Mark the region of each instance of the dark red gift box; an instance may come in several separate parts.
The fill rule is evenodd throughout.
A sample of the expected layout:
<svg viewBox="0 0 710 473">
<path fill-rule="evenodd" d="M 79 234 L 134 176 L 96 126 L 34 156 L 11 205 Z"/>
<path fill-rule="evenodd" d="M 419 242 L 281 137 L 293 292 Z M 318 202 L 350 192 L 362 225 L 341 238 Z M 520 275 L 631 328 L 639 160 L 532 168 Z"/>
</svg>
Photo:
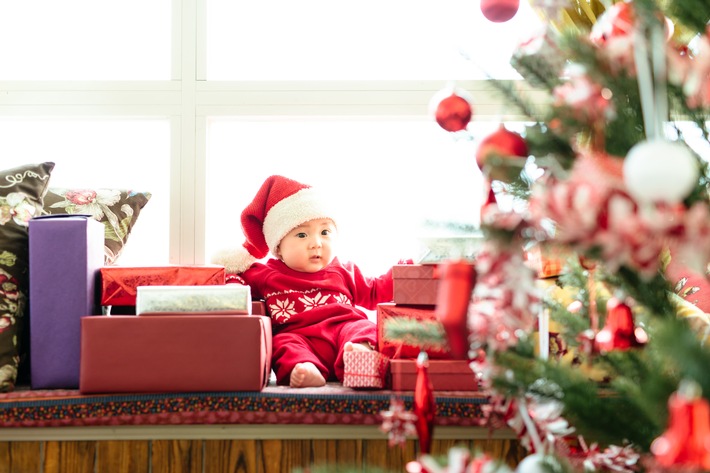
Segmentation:
<svg viewBox="0 0 710 473">
<path fill-rule="evenodd" d="M 123 316 L 103 316 L 83 317 L 81 321 L 81 348 L 80 389 L 81 393 L 242 391 L 261 391 L 269 381 L 271 353 L 271 319 L 265 316 L 200 314 L 196 315 L 168 315 L 157 317 Z"/>
<path fill-rule="evenodd" d="M 428 372 L 434 391 L 479 391 L 479 384 L 475 374 L 469 366 L 469 362 L 464 360 L 429 360 Z M 401 360 L 390 360 L 391 383 L 393 391 L 414 391 L 417 374 L 416 360 Z"/>
<path fill-rule="evenodd" d="M 215 265 L 168 265 L 164 266 L 153 266 L 139 267 L 106 266 L 100 269 L 101 281 L 101 306 L 136 306 L 137 286 L 182 285 L 221 285 L 226 283 L 226 273 L 223 266 Z"/>
<path fill-rule="evenodd" d="M 393 287 L 393 300 L 395 304 L 412 305 L 435 305 L 436 303 L 439 282 L 436 276 L 436 265 L 430 264 L 410 264 L 408 265 L 396 265 L 392 267 Z"/>
</svg>

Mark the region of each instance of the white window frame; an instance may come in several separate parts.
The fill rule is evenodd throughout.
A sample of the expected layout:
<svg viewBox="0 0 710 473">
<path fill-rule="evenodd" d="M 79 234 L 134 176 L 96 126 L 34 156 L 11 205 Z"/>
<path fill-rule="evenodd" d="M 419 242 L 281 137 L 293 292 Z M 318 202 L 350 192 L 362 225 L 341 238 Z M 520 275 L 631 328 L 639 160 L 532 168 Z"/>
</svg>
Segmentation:
<svg viewBox="0 0 710 473">
<path fill-rule="evenodd" d="M 173 0 L 172 71 L 169 81 L 0 81 L 0 117 L 47 117 L 59 116 L 80 117 L 167 117 L 171 124 L 170 213 L 169 264 L 205 264 L 206 121 L 209 116 L 285 115 L 290 116 L 426 116 L 429 99 L 446 85 L 447 81 L 287 81 L 279 82 L 207 81 L 205 73 L 205 0 Z M 524 116 L 506 106 L 498 92 L 488 82 L 460 80 L 456 84 L 471 93 L 475 107 L 474 120 L 527 120 Z"/>
</svg>

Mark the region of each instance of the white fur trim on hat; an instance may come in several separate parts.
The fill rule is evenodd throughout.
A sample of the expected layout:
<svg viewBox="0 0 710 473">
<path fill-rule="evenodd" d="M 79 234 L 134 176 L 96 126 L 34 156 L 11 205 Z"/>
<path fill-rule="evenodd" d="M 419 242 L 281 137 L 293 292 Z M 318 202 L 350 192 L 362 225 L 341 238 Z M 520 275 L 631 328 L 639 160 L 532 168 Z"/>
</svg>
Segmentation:
<svg viewBox="0 0 710 473">
<path fill-rule="evenodd" d="M 275 255 L 277 247 L 285 235 L 298 226 L 312 220 L 324 218 L 329 218 L 337 225 L 330 199 L 311 187 L 307 187 L 279 201 L 271 207 L 264 219 L 263 228 L 264 238 L 271 253 Z"/>
<path fill-rule="evenodd" d="M 250 267 L 257 259 L 252 255 L 242 246 L 237 248 L 225 249 L 219 251 L 212 256 L 211 263 L 224 266 L 227 274 L 240 274 Z"/>
</svg>

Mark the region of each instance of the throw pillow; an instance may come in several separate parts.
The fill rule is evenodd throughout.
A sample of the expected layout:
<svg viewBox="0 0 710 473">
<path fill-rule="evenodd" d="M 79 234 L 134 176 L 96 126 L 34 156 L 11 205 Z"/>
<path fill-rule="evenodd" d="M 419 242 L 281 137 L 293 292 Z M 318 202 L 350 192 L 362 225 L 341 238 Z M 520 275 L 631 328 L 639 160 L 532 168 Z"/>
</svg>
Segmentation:
<svg viewBox="0 0 710 473">
<path fill-rule="evenodd" d="M 29 289 L 29 264 L 28 245 L 29 237 L 28 228 L 30 219 L 41 214 L 43 203 L 54 162 L 36 163 L 0 171 L 0 392 L 12 391 L 15 387 L 21 362 L 25 357 L 28 345 L 27 320 Z"/>
<path fill-rule="evenodd" d="M 136 192 L 128 190 L 112 189 L 80 189 L 50 188 L 44 200 L 44 211 L 50 214 L 88 214 L 105 226 L 105 264 L 110 265 L 115 264 L 124 247 L 141 211 L 153 194 L 146 192 Z"/>
</svg>

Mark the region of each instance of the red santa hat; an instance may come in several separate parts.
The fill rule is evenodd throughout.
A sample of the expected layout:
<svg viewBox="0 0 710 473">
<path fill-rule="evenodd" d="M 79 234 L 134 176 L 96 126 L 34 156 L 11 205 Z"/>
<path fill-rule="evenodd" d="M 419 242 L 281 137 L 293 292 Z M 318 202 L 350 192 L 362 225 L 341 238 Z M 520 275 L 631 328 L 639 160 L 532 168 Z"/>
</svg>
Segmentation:
<svg viewBox="0 0 710 473">
<path fill-rule="evenodd" d="M 270 252 L 274 255 L 281 240 L 294 228 L 308 221 L 323 218 L 330 218 L 335 222 L 329 199 L 310 186 L 279 175 L 272 175 L 265 180 L 252 201 L 241 213 L 241 224 L 246 240 L 240 248 L 219 251 L 212 259 L 213 263 L 225 266 L 227 273 L 238 274 L 249 268 L 254 262 L 263 258 Z"/>
</svg>

